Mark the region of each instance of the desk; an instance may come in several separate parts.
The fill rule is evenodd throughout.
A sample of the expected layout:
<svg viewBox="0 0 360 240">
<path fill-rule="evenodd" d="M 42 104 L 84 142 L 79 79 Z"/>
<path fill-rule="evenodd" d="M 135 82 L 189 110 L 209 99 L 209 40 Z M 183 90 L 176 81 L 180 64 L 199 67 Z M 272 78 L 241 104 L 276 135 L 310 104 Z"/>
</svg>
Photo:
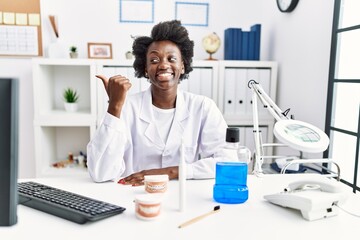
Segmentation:
<svg viewBox="0 0 360 240">
<path fill-rule="evenodd" d="M 304 174 L 289 174 L 285 175 L 271 174 L 260 178 L 250 174 L 248 178 L 249 196 L 248 201 L 242 204 L 220 204 L 221 211 L 191 225 L 179 230 L 178 225 L 189 219 L 212 210 L 214 206 L 219 204 L 213 201 L 212 194 L 214 179 L 208 180 L 192 180 L 187 182 L 187 207 L 185 212 L 178 212 L 178 181 L 171 181 L 163 203 L 163 212 L 160 219 L 149 221 L 138 220 L 135 216 L 133 199 L 135 194 L 144 193 L 144 188 L 121 185 L 113 182 L 101 183 L 94 183 L 87 177 L 82 178 L 42 179 L 29 179 L 34 181 L 119 205 L 127 208 L 124 213 L 96 222 L 81 225 L 20 205 L 18 209 L 18 223 L 11 227 L 0 227 L 0 238 L 5 240 L 18 239 L 84 240 L 91 239 L 137 239 L 160 239 L 172 240 L 176 239 L 187 240 L 195 239 L 199 240 L 206 239 L 242 239 L 246 240 L 255 239 L 259 240 L 264 239 L 324 239 L 328 240 L 332 239 L 337 240 L 351 235 L 354 240 L 360 236 L 360 219 L 350 215 L 340 210 L 339 215 L 329 218 L 310 222 L 303 219 L 299 211 L 280 207 L 272 204 L 263 199 L 263 195 L 282 191 L 288 183 L 295 180 L 324 177 L 320 175 Z M 343 208 L 360 214 L 360 197 L 350 192 L 350 188 L 344 185 L 351 195 Z"/>
</svg>

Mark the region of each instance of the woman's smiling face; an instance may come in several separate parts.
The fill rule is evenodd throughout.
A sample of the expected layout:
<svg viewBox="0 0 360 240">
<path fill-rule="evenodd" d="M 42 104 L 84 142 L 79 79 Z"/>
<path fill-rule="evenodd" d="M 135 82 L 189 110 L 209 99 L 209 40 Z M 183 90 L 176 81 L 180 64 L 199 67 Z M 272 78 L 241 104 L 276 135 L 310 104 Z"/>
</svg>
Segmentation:
<svg viewBox="0 0 360 240">
<path fill-rule="evenodd" d="M 146 72 L 150 81 L 153 86 L 162 89 L 168 89 L 177 86 L 180 77 L 184 72 L 184 66 L 180 50 L 176 44 L 167 40 L 162 41 L 156 41 L 150 44 L 147 52 L 146 59 Z"/>
</svg>

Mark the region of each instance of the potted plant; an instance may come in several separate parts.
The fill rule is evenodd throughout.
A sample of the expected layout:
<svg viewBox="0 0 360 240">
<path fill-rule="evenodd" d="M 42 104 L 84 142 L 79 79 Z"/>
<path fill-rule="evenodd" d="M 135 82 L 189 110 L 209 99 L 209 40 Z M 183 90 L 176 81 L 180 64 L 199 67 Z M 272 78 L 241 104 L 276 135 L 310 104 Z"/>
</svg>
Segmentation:
<svg viewBox="0 0 360 240">
<path fill-rule="evenodd" d="M 77 47 L 75 46 L 70 46 L 69 50 L 70 52 L 70 58 L 77 58 L 78 56 Z"/>
<path fill-rule="evenodd" d="M 79 96 L 76 90 L 73 89 L 69 87 L 65 89 L 64 90 L 63 94 L 64 104 L 65 110 L 69 112 L 73 112 L 77 111 L 77 104 L 79 97 Z"/>
</svg>

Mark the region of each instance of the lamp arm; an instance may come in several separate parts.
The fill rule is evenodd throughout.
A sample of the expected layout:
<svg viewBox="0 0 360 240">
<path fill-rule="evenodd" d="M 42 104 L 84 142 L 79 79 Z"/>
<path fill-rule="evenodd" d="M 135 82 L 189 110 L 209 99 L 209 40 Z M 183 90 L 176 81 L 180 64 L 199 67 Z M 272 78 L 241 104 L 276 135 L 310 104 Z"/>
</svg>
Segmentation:
<svg viewBox="0 0 360 240">
<path fill-rule="evenodd" d="M 264 161 L 263 154 L 264 150 L 262 146 L 262 141 L 261 134 L 259 128 L 258 112 L 257 101 L 258 98 L 276 120 L 278 121 L 282 119 L 288 119 L 282 111 L 272 100 L 263 89 L 259 83 L 254 80 L 250 80 L 248 83 L 248 87 L 252 90 L 253 94 L 252 93 L 253 115 L 253 123 L 254 131 L 253 129 L 255 144 L 255 158 L 254 173 L 258 175 L 263 174 L 262 166 Z"/>
<path fill-rule="evenodd" d="M 254 135 L 255 147 L 255 154 L 254 169 L 254 173 L 258 175 L 263 173 L 262 167 L 263 161 L 263 150 L 261 142 L 261 137 L 259 127 L 258 115 L 257 106 L 257 95 L 255 90 L 253 90 L 252 98 L 253 116 L 253 126 L 254 130 L 253 131 Z"/>
<path fill-rule="evenodd" d="M 263 174 L 262 166 L 264 158 L 263 151 L 264 153 L 262 141 L 259 129 L 259 124 L 257 102 L 258 98 L 277 121 L 274 127 L 274 133 L 278 140 L 284 143 L 290 147 L 301 152 L 312 152 L 314 153 L 323 151 L 329 146 L 329 137 L 321 130 L 310 124 L 296 120 L 290 119 L 287 116 L 289 109 L 283 112 L 265 92 L 259 83 L 254 80 L 250 80 L 248 83 L 248 87 L 252 90 L 253 110 L 253 118 L 255 145 L 255 155 L 254 174 Z"/>
<path fill-rule="evenodd" d="M 251 88 L 253 92 L 259 99 L 271 114 L 277 121 L 284 119 L 289 119 L 284 113 L 268 95 L 263 89 L 260 83 L 259 83 L 254 80 L 250 80 L 248 83 L 248 87 Z"/>
</svg>

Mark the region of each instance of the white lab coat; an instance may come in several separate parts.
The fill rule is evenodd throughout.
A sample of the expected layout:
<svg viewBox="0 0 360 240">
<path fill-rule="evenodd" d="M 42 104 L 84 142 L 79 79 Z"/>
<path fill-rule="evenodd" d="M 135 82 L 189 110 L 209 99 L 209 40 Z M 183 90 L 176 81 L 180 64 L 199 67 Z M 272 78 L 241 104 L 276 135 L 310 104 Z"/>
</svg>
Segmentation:
<svg viewBox="0 0 360 240">
<path fill-rule="evenodd" d="M 95 182 L 100 182 L 117 179 L 142 170 L 175 166 L 179 163 L 182 137 L 184 139 L 186 168 L 187 178 L 213 178 L 215 174 L 215 162 L 224 158 L 223 148 L 225 144 L 225 137 L 227 125 L 221 113 L 213 100 L 207 97 L 178 90 L 176 102 L 175 115 L 166 144 L 162 141 L 155 123 L 150 88 L 143 92 L 128 96 L 122 110 L 120 119 L 106 113 L 102 123 L 87 147 L 87 162 L 89 174 Z"/>
</svg>

